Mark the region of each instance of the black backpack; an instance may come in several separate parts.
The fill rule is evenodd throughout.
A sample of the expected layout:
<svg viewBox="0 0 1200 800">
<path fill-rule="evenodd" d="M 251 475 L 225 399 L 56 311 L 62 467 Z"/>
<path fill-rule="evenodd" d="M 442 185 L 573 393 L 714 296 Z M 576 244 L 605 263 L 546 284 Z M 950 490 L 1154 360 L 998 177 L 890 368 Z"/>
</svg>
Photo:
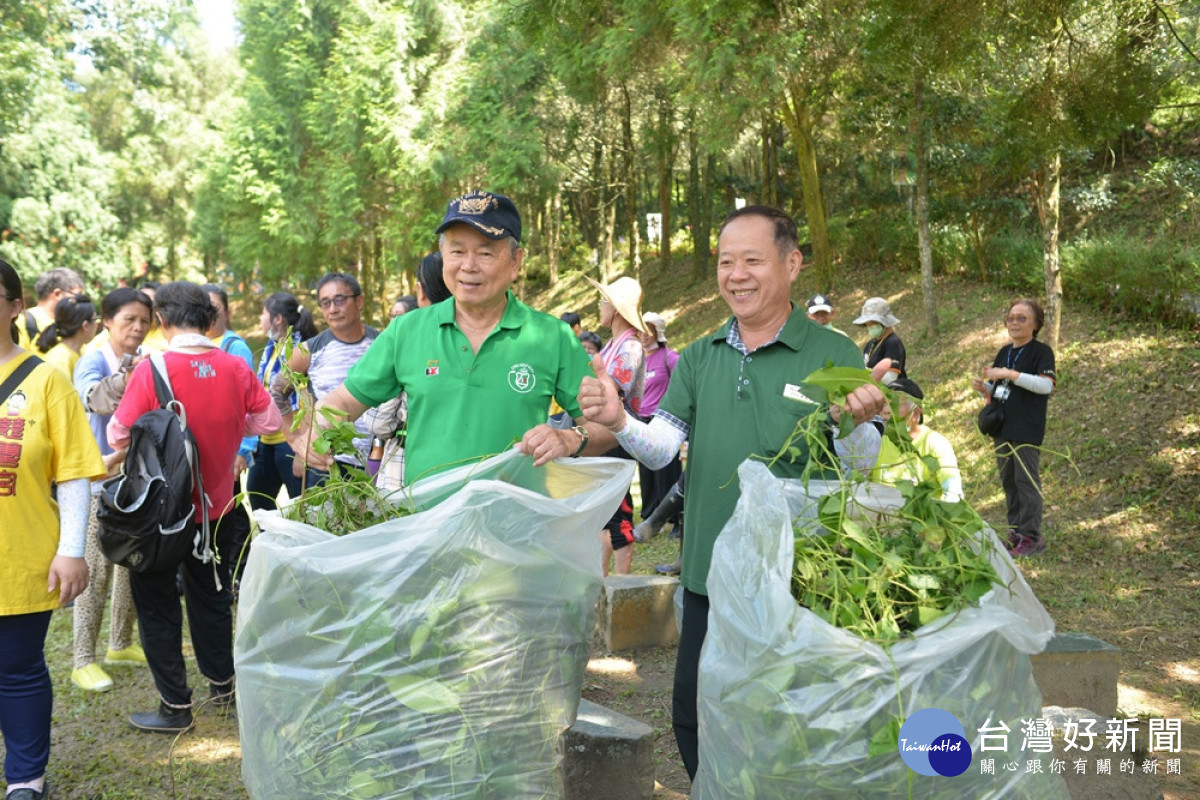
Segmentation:
<svg viewBox="0 0 1200 800">
<path fill-rule="evenodd" d="M 190 553 L 205 564 L 213 559 L 207 506 L 202 511 L 202 524 L 198 530 L 192 488 L 198 488 L 200 497 L 205 499 L 195 439 L 187 426 L 186 408 L 174 397 L 162 356 L 151 355 L 152 371 L 160 408 L 142 414 L 131 427 L 128 453 L 120 474 L 104 480 L 97 517 L 99 525 L 98 539 L 101 550 L 109 561 L 139 572 L 173 569 Z"/>
</svg>

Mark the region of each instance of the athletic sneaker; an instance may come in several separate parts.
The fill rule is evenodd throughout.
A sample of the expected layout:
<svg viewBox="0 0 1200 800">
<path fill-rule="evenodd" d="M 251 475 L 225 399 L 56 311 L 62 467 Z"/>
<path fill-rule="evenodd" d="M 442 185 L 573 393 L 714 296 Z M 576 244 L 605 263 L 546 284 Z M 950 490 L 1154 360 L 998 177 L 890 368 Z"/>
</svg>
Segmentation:
<svg viewBox="0 0 1200 800">
<path fill-rule="evenodd" d="M 111 678 L 98 663 L 92 662 L 84 667 L 75 669 L 71 672 L 71 679 L 74 684 L 83 690 L 100 692 L 109 690 L 114 686 Z"/>
<path fill-rule="evenodd" d="M 104 664 L 115 665 L 142 666 L 147 664 L 146 656 L 140 644 L 135 643 L 121 650 L 108 649 L 104 660 Z"/>
<path fill-rule="evenodd" d="M 1020 539 L 1011 549 L 1011 554 L 1015 557 L 1030 557 L 1038 555 L 1044 552 L 1046 548 L 1045 540 L 1039 536 L 1035 537 L 1026 535 L 1019 535 Z"/>
</svg>

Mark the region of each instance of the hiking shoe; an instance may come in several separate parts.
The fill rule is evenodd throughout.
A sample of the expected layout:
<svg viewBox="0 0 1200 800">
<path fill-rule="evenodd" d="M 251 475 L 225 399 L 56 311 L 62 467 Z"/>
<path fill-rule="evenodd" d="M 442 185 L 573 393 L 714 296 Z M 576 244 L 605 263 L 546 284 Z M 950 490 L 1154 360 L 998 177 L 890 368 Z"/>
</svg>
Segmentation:
<svg viewBox="0 0 1200 800">
<path fill-rule="evenodd" d="M 236 693 L 234 688 L 230 685 L 220 685 L 209 683 L 209 697 L 211 705 L 216 708 L 224 710 L 231 709 L 236 707 Z"/>
<path fill-rule="evenodd" d="M 1046 548 L 1045 540 L 1040 537 L 1034 537 L 1026 535 L 1020 535 L 1020 541 L 1011 548 L 1010 552 L 1015 557 L 1030 557 L 1038 555 L 1044 552 Z"/>
<path fill-rule="evenodd" d="M 50 787 L 48 781 L 44 786 L 42 792 L 28 787 L 17 789 L 6 795 L 5 800 L 49 800 L 50 796 Z"/>
<path fill-rule="evenodd" d="M 678 561 L 672 564 L 665 564 L 656 566 L 655 569 L 656 573 L 668 575 L 678 575 L 681 571 L 681 561 Z"/>
<path fill-rule="evenodd" d="M 104 661 L 105 664 L 127 666 L 142 666 L 147 665 L 147 660 L 143 649 L 140 644 L 135 643 L 121 650 L 108 649 Z"/>
<path fill-rule="evenodd" d="M 131 714 L 128 719 L 130 724 L 134 729 L 144 732 L 171 734 L 181 733 L 190 729 L 193 725 L 193 716 L 190 708 L 174 709 L 161 702 L 157 708 L 150 712 Z"/>
<path fill-rule="evenodd" d="M 98 663 L 92 662 L 84 667 L 75 669 L 71 672 L 71 680 L 78 687 L 86 691 L 103 692 L 113 688 L 113 682 L 111 678 Z"/>
</svg>

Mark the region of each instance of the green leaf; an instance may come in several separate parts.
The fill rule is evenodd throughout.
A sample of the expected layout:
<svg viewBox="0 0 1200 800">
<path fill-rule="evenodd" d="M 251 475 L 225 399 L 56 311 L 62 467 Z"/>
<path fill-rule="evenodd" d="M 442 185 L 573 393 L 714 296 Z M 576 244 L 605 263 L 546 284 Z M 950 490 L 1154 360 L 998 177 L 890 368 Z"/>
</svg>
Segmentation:
<svg viewBox="0 0 1200 800">
<path fill-rule="evenodd" d="M 389 691 L 398 702 L 420 713 L 433 715 L 450 713 L 459 710 L 460 705 L 458 696 L 441 683 L 433 679 L 411 674 L 392 675 L 385 678 Z"/>
</svg>

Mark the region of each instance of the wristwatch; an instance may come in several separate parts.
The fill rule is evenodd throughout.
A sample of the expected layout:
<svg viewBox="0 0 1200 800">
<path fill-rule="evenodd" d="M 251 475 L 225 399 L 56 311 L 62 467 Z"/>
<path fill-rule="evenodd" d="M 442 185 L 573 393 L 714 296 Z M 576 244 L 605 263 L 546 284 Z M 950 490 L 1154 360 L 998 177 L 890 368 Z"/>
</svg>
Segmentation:
<svg viewBox="0 0 1200 800">
<path fill-rule="evenodd" d="M 580 436 L 581 441 L 579 447 L 571 456 L 572 458 L 579 457 L 588 444 L 590 437 L 590 435 L 586 427 L 582 426 L 576 426 L 570 429 Z"/>
</svg>

